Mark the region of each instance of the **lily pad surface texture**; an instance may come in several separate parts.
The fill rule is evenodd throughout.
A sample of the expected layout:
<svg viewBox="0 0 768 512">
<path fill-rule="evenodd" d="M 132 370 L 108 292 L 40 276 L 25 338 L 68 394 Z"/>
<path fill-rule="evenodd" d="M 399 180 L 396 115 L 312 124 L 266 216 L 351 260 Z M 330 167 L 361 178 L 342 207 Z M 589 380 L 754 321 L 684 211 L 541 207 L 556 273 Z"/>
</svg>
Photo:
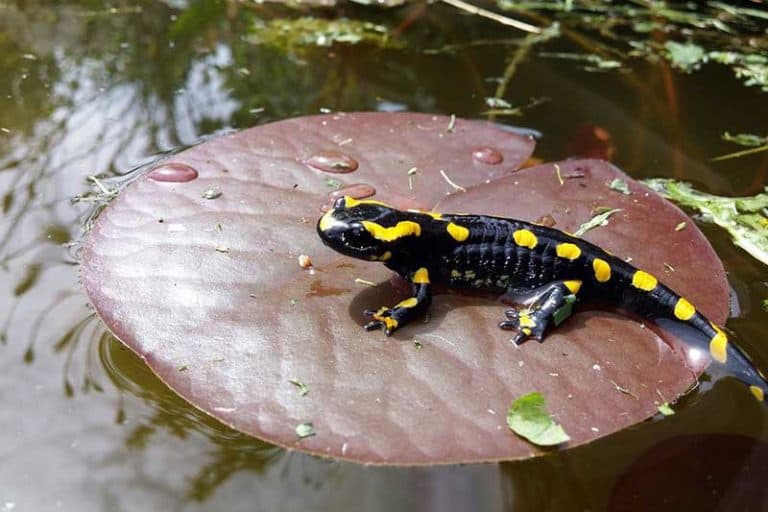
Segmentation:
<svg viewBox="0 0 768 512">
<path fill-rule="evenodd" d="M 388 338 L 381 332 L 365 332 L 363 310 L 397 303 L 406 293 L 383 265 L 346 258 L 325 247 L 315 233 L 316 221 L 337 193 L 374 198 L 404 207 L 513 216 L 573 231 L 593 216 L 596 207 L 620 208 L 607 225 L 590 230 L 583 236 L 652 273 L 690 299 L 713 320 L 722 324 L 727 314 L 727 285 L 721 263 L 694 224 L 675 207 L 602 160 L 572 160 L 520 169 L 535 148 L 531 138 L 491 124 L 420 114 L 354 113 L 299 118 L 269 124 L 216 139 L 170 157 L 131 183 L 97 218 L 82 252 L 82 278 L 90 300 L 111 331 L 142 358 L 166 383 L 190 403 L 236 429 L 290 449 L 373 464 L 434 464 L 521 459 L 543 452 L 508 430 L 505 413 L 513 400 L 534 390 L 545 395 L 548 411 L 571 437 L 565 448 L 592 441 L 652 416 L 661 402 L 674 400 L 693 384 L 704 365 L 688 361 L 680 343 L 614 311 L 580 311 L 540 343 L 531 340 L 518 348 L 510 342 L 511 333 L 496 328 L 504 307 L 493 297 L 450 293 L 435 296 L 427 321 L 410 324 Z M 607 186 L 616 177 L 627 181 L 630 196 Z"/>
</svg>

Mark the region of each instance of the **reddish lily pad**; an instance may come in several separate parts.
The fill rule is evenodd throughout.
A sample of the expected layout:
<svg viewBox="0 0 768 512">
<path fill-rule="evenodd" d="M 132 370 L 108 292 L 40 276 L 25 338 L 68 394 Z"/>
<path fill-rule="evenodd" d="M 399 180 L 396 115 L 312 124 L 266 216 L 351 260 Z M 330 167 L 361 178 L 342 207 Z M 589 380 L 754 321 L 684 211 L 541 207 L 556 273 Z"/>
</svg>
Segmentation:
<svg viewBox="0 0 768 512">
<path fill-rule="evenodd" d="M 542 392 L 555 419 L 573 439 L 567 446 L 583 444 L 653 415 L 658 402 L 675 399 L 694 381 L 694 371 L 651 330 L 616 314 L 601 312 L 579 313 L 542 344 L 528 343 L 518 349 L 508 342 L 509 334 L 496 328 L 502 309 L 491 299 L 455 294 L 437 296 L 427 322 L 410 325 L 390 337 L 362 330 L 363 310 L 398 301 L 402 292 L 389 284 L 391 274 L 381 265 L 344 258 L 323 246 L 315 234 L 315 223 L 332 187 L 355 185 L 354 191 L 376 189 L 376 198 L 399 205 L 429 208 L 452 192 L 442 205 L 452 210 L 516 214 L 533 220 L 547 214 L 566 230 L 587 219 L 593 201 L 626 209 L 608 224 L 585 235 L 622 255 L 628 254 L 692 298 L 715 322 L 725 320 L 727 290 L 722 267 L 706 241 L 691 223 L 682 233 L 673 228 L 687 217 L 606 163 L 594 161 L 561 162 L 561 186 L 550 165 L 514 172 L 532 152 L 531 140 L 482 123 L 415 114 L 341 114 L 282 121 L 214 140 L 172 157 L 160 166 L 195 170 L 197 178 L 179 182 L 154 180 L 152 171 L 130 184 L 98 218 L 83 248 L 83 282 L 96 310 L 116 336 L 138 353 L 164 381 L 192 404 L 241 431 L 289 448 L 369 463 L 420 464 L 517 459 L 542 453 L 507 430 L 504 413 L 512 400 L 530 391 Z M 628 180 L 632 197 L 610 190 L 602 181 L 617 177 Z M 297 426 L 309 423 L 314 435 L 298 439 Z M 710 268 L 710 279 L 697 280 L 700 267 Z M 302 253 L 311 257 L 312 268 L 296 260 Z M 662 261 L 679 267 L 665 275 Z M 375 288 L 356 282 L 356 278 L 379 284 Z"/>
</svg>

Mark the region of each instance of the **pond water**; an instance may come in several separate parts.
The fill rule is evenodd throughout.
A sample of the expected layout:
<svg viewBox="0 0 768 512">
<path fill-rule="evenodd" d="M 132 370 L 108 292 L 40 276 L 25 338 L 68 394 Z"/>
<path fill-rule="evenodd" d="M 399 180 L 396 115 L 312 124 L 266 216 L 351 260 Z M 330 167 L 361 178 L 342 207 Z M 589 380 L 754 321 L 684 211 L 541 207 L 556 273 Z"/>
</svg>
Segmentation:
<svg viewBox="0 0 768 512">
<path fill-rule="evenodd" d="M 78 242 L 93 204 L 71 199 L 94 190 L 88 176 L 119 177 L 155 159 L 225 131 L 327 110 L 411 110 L 486 119 L 496 96 L 523 110 L 518 116 L 495 115 L 495 122 L 528 127 L 543 134 L 535 154 L 546 162 L 579 153 L 604 154 L 633 177 L 675 177 L 720 195 L 752 195 L 766 186 L 768 152 L 715 163 L 710 158 L 739 149 L 722 139 L 723 131 L 765 134 L 768 95 L 758 87 L 746 87 L 727 66 L 711 63 L 692 73 L 682 73 L 665 61 L 633 60 L 627 68 L 594 70 L 571 56 L 601 50 L 607 42 L 585 28 L 532 44 L 521 44 L 526 34 L 442 4 L 416 4 L 389 9 L 349 4 L 323 10 L 213 1 L 92 2 L 25 2 L 0 4 L 0 305 L 0 365 L 0 510 L 392 510 L 662 510 L 657 505 L 697 506 L 699 510 L 765 508 L 768 503 L 761 477 L 768 468 L 768 416 L 736 382 L 721 381 L 664 420 L 649 422 L 584 447 L 522 463 L 423 468 L 379 468 L 322 460 L 276 448 L 228 429 L 180 400 L 100 325 L 79 286 L 77 260 Z M 728 269 L 733 305 L 728 326 L 759 368 L 768 369 L 767 313 L 760 305 L 768 296 L 767 268 L 736 247 L 722 230 L 701 225 Z M 299 44 L 273 21 L 311 16 L 342 17 L 373 23 L 359 28 L 363 43 L 326 46 Z M 336 28 L 319 38 L 357 39 L 344 28 Z"/>
</svg>

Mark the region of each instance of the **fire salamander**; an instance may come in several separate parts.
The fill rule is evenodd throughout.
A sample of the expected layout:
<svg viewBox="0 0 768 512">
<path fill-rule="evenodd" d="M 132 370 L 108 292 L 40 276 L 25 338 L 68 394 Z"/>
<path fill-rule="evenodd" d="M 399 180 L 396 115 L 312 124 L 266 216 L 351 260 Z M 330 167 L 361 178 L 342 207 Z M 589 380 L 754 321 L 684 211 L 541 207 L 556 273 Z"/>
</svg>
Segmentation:
<svg viewBox="0 0 768 512">
<path fill-rule="evenodd" d="M 762 402 L 768 389 L 768 383 L 740 349 L 729 343 L 725 332 L 699 312 L 690 302 L 659 282 L 653 275 L 638 269 L 591 243 L 558 230 L 513 219 L 471 214 L 443 214 L 414 210 L 402 211 L 375 200 L 359 200 L 346 196 L 337 200 L 318 222 L 317 231 L 324 243 L 341 254 L 365 260 L 381 262 L 411 283 L 412 296 L 393 306 L 365 312 L 371 321 L 364 327 L 368 330 L 383 328 L 387 336 L 426 310 L 431 302 L 431 284 L 436 283 L 453 288 L 473 288 L 504 294 L 512 302 L 523 308 L 505 310 L 505 319 L 499 323 L 499 328 L 516 331 L 512 342 L 521 343 L 530 337 L 541 341 L 547 331 L 567 318 L 575 301 L 602 302 L 625 308 L 646 318 L 676 320 L 673 324 L 690 326 L 705 343 L 713 360 L 725 365 L 748 386 L 754 396 Z"/>
</svg>

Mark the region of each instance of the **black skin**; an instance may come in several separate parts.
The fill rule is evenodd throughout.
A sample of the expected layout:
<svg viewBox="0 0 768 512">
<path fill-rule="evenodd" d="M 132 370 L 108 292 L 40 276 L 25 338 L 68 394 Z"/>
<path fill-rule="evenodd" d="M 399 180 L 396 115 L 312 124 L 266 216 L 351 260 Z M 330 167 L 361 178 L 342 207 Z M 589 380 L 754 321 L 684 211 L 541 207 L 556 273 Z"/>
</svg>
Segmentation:
<svg viewBox="0 0 768 512">
<path fill-rule="evenodd" d="M 431 284 L 439 284 L 452 288 L 471 288 L 502 294 L 511 302 L 523 308 L 505 310 L 505 318 L 498 324 L 501 329 L 515 330 L 513 341 L 518 344 L 530 338 L 542 340 L 550 329 L 568 318 L 574 301 L 607 304 L 634 312 L 644 317 L 669 319 L 692 328 L 709 341 L 724 333 L 696 310 L 685 320 L 674 317 L 680 296 L 650 276 L 593 244 L 558 230 L 518 220 L 481 215 L 436 214 L 417 211 L 402 211 L 376 201 L 360 201 L 344 196 L 318 222 L 317 232 L 326 245 L 345 255 L 369 261 L 380 261 L 411 283 L 412 297 L 395 306 L 366 312 L 372 320 L 365 326 L 367 330 L 383 328 L 387 335 L 424 313 L 431 302 Z M 766 389 L 766 383 L 739 349 L 727 342 L 728 365 L 747 382 Z M 601 260 L 610 267 L 610 278 L 599 281 L 595 267 Z M 641 275 L 649 277 L 652 284 L 643 287 L 632 284 Z M 572 244 L 570 253 L 558 254 L 558 246 Z M 528 238 L 515 239 L 522 229 Z M 456 228 L 451 235 L 450 224 Z"/>
</svg>

